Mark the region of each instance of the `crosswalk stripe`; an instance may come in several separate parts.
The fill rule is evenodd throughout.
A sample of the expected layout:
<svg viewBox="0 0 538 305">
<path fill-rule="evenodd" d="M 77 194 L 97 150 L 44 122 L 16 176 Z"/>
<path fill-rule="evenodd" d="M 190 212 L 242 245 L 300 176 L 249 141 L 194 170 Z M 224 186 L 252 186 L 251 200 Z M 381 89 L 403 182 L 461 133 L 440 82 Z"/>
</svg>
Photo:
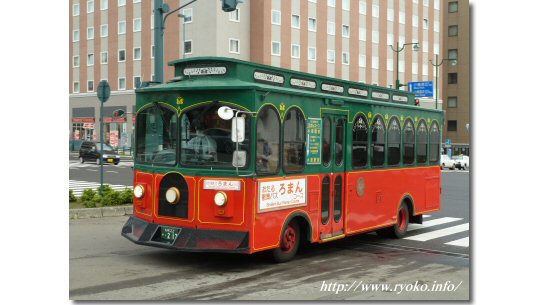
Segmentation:
<svg viewBox="0 0 538 305">
<path fill-rule="evenodd" d="M 412 231 L 420 229 L 434 226 L 438 225 L 452 222 L 456 221 L 461 220 L 461 218 L 445 217 L 441 218 L 440 218 L 427 221 L 423 222 L 423 224 L 409 224 L 407 231 Z"/>
<path fill-rule="evenodd" d="M 446 245 L 450 245 L 464 247 L 469 247 L 469 237 L 465 237 L 465 238 L 460 239 L 445 243 Z"/>
<path fill-rule="evenodd" d="M 409 240 L 421 241 L 425 241 L 450 235 L 466 231 L 470 230 L 469 229 L 469 223 L 464 223 L 466 224 L 463 224 L 446 228 L 429 232 L 417 235 L 404 238 L 404 239 Z"/>
<path fill-rule="evenodd" d="M 96 189 L 100 187 L 100 183 L 84 181 L 70 180 L 69 181 L 69 189 L 73 190 L 73 195 L 78 196 L 82 195 L 83 191 L 86 189 Z M 107 184 L 114 190 L 120 190 L 120 191 L 126 188 L 128 188 L 132 189 L 132 186 Z"/>
</svg>

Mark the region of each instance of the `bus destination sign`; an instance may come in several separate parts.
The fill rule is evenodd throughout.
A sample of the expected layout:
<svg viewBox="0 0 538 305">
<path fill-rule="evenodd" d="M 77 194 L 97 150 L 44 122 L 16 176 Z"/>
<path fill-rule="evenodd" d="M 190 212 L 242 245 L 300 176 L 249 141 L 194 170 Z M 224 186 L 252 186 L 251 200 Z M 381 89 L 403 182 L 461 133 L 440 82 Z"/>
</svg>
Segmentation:
<svg viewBox="0 0 538 305">
<path fill-rule="evenodd" d="M 259 71 L 255 71 L 254 74 L 254 78 L 256 81 L 269 83 L 273 84 L 282 85 L 284 84 L 284 76 L 276 74 L 268 73 Z"/>
<path fill-rule="evenodd" d="M 184 75 L 191 76 L 196 76 L 215 75 L 222 75 L 226 74 L 227 70 L 226 67 L 190 67 L 188 68 L 184 68 L 183 73 Z"/>
</svg>

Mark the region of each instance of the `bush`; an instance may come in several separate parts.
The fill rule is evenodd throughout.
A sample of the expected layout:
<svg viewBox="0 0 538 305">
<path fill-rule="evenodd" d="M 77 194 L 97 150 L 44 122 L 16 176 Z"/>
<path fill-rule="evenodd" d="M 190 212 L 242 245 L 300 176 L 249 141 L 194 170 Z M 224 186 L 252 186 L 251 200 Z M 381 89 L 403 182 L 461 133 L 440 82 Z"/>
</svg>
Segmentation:
<svg viewBox="0 0 538 305">
<path fill-rule="evenodd" d="M 129 189 L 127 188 L 120 192 L 120 199 L 122 204 L 126 204 L 133 203 L 134 194 L 132 189 Z"/>
<path fill-rule="evenodd" d="M 99 206 L 113 206 L 125 204 L 133 203 L 133 190 L 127 188 L 121 191 L 116 191 L 111 188 L 110 185 L 103 185 L 103 192 L 102 196 L 99 192 L 99 186 L 96 190 L 89 189 L 85 189 L 80 199 L 85 207 L 89 208 L 93 208 Z M 70 199 L 71 197 L 71 190 L 70 192 Z"/>
<path fill-rule="evenodd" d="M 77 201 L 77 199 L 73 192 L 73 190 L 69 189 L 69 202 L 73 202 Z"/>
<path fill-rule="evenodd" d="M 120 205 L 122 204 L 121 200 L 120 193 L 112 190 L 113 191 L 106 192 L 104 193 L 102 202 L 101 202 L 103 206 L 113 206 Z"/>
<path fill-rule="evenodd" d="M 80 198 L 83 203 L 91 202 L 94 198 L 96 196 L 97 192 L 91 189 L 85 189 L 82 194 Z"/>
</svg>

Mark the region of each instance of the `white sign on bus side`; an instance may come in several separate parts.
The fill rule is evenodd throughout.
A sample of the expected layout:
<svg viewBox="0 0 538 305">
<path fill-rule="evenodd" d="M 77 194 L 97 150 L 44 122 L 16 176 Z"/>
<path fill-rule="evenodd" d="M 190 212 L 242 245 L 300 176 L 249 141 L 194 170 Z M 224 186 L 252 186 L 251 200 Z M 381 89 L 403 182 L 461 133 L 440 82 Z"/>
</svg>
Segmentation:
<svg viewBox="0 0 538 305">
<path fill-rule="evenodd" d="M 260 182 L 258 192 L 259 196 L 258 201 L 258 212 L 262 212 L 283 209 L 298 206 L 306 205 L 306 178 L 301 178 L 299 179 L 295 179 L 277 180 Z"/>
</svg>

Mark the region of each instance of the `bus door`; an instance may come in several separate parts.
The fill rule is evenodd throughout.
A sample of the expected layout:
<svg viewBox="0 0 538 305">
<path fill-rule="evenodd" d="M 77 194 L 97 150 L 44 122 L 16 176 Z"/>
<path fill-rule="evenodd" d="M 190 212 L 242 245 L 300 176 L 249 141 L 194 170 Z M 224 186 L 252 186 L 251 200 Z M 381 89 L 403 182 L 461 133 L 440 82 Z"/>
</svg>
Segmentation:
<svg viewBox="0 0 538 305">
<path fill-rule="evenodd" d="M 345 175 L 344 171 L 345 167 L 345 149 L 346 145 L 345 140 L 346 121 L 347 116 L 327 113 L 322 115 L 322 159 L 321 196 L 322 200 L 321 204 L 320 223 L 320 239 L 324 240 L 344 235 L 343 219 Z"/>
</svg>

